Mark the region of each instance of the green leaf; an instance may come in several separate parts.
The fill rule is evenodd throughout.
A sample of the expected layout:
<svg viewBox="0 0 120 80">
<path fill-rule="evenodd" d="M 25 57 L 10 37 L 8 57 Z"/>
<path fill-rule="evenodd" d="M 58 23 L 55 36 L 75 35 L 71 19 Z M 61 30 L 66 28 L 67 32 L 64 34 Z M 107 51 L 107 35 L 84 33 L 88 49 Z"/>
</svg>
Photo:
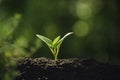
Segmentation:
<svg viewBox="0 0 120 80">
<path fill-rule="evenodd" d="M 66 37 L 74 33 L 72 32 L 67 33 L 63 38 L 61 38 L 58 42 L 58 44 L 61 44 Z"/>
<path fill-rule="evenodd" d="M 36 34 L 36 36 L 48 45 L 49 47 L 52 46 L 52 40 L 51 40 L 48 38 L 44 36 Z"/>
<path fill-rule="evenodd" d="M 57 45 L 58 40 L 59 42 L 60 36 L 59 36 L 57 37 L 53 40 L 52 45 L 53 47 L 56 43 Z"/>
</svg>

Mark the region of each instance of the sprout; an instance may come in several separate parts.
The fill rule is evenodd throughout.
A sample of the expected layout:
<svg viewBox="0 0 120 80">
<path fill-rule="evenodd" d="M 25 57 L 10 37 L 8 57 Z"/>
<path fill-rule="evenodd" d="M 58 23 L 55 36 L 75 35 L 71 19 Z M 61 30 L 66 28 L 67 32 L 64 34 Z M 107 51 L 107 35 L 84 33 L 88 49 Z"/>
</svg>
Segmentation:
<svg viewBox="0 0 120 80">
<path fill-rule="evenodd" d="M 36 34 L 37 37 L 47 44 L 51 51 L 54 56 L 54 59 L 57 60 L 57 58 L 59 51 L 61 45 L 64 39 L 68 36 L 74 33 L 72 32 L 67 33 L 63 38 L 60 38 L 60 36 L 56 37 L 53 41 L 46 37 L 41 35 Z"/>
</svg>

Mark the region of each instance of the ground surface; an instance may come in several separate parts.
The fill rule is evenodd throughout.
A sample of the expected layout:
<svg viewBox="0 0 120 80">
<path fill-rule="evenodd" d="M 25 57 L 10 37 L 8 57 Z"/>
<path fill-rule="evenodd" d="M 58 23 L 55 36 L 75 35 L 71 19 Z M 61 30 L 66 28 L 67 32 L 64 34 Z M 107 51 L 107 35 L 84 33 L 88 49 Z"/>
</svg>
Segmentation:
<svg viewBox="0 0 120 80">
<path fill-rule="evenodd" d="M 81 60 L 76 58 L 70 59 L 61 59 L 57 61 L 51 60 L 52 59 L 42 58 L 23 58 L 18 61 L 18 71 L 20 72 L 16 79 L 17 80 L 120 80 L 120 66 L 118 66 L 107 64 L 101 63 L 91 59 L 87 59 Z"/>
</svg>

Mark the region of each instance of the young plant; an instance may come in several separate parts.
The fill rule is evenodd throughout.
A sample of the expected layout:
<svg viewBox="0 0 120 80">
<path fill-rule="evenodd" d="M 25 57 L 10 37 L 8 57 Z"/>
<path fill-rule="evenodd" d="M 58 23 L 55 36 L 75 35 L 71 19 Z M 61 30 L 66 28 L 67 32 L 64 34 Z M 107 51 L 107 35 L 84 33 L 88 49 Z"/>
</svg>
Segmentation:
<svg viewBox="0 0 120 80">
<path fill-rule="evenodd" d="M 54 59 L 57 60 L 57 58 L 59 51 L 61 45 L 64 39 L 68 36 L 74 33 L 72 32 L 67 33 L 63 38 L 60 38 L 60 36 L 56 37 L 53 41 L 46 37 L 41 35 L 36 34 L 37 37 L 47 44 L 51 51 L 54 56 Z"/>
</svg>

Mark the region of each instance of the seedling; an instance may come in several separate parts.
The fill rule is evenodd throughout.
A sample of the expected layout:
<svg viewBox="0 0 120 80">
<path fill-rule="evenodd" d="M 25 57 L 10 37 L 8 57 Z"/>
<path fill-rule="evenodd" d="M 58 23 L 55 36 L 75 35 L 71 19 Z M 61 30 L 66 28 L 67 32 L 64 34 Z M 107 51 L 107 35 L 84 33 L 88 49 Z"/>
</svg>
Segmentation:
<svg viewBox="0 0 120 80">
<path fill-rule="evenodd" d="M 54 56 L 54 59 L 57 60 L 58 55 L 60 47 L 64 39 L 68 36 L 74 33 L 72 32 L 67 33 L 63 38 L 60 38 L 60 36 L 56 37 L 53 41 L 50 39 L 44 36 L 36 34 L 37 37 L 47 44 L 51 51 Z"/>
</svg>

